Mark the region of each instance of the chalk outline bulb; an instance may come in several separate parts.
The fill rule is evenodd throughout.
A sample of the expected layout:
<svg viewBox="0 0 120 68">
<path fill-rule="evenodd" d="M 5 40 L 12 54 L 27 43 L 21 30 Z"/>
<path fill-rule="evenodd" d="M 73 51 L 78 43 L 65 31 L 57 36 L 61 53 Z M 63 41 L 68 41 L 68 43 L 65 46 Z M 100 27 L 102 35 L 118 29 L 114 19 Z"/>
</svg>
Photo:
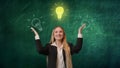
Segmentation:
<svg viewBox="0 0 120 68">
<path fill-rule="evenodd" d="M 41 22 L 39 18 L 33 18 L 33 20 L 31 22 L 32 26 L 36 27 L 39 31 L 42 31 L 43 30 L 41 24 Z"/>
</svg>

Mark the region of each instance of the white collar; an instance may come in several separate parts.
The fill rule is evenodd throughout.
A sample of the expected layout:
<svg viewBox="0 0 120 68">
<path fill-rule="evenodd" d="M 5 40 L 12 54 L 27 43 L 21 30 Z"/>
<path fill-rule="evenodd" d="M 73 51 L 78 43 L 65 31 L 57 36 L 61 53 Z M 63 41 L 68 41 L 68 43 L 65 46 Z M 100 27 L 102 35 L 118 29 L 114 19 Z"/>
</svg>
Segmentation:
<svg viewBox="0 0 120 68">
<path fill-rule="evenodd" d="M 56 48 L 63 48 L 63 44 L 59 47 L 57 45 L 54 41 L 51 45 L 54 46 L 58 47 Z"/>
</svg>

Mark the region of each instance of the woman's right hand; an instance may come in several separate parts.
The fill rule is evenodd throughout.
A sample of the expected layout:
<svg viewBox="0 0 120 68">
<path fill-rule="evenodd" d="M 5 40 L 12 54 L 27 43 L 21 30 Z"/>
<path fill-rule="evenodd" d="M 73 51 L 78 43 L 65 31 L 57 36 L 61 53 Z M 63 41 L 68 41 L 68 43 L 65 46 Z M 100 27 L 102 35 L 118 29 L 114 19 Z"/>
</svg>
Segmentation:
<svg viewBox="0 0 120 68">
<path fill-rule="evenodd" d="M 36 37 L 38 34 L 38 33 L 33 27 L 30 28 L 34 33 Z"/>
<path fill-rule="evenodd" d="M 78 33 L 81 34 L 82 34 L 82 30 L 85 28 L 86 24 L 85 23 L 79 28 Z"/>
</svg>

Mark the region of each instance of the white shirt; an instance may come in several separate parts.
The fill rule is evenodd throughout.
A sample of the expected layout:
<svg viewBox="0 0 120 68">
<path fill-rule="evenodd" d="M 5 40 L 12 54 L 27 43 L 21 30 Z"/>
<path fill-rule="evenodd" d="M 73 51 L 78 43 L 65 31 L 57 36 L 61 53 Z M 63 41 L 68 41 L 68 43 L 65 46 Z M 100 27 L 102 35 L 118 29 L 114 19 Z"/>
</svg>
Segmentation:
<svg viewBox="0 0 120 68">
<path fill-rule="evenodd" d="M 59 48 L 55 42 L 50 45 L 58 47 L 57 48 L 57 68 L 65 68 L 65 66 L 63 56 L 63 46 L 62 44 Z"/>
</svg>

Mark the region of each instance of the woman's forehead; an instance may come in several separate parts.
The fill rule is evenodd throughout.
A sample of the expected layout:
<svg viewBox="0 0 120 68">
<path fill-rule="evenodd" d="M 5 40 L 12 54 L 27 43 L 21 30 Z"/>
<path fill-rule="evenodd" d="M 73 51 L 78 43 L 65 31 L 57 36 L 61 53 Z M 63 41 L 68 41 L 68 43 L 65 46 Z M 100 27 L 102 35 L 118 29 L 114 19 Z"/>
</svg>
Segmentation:
<svg viewBox="0 0 120 68">
<path fill-rule="evenodd" d="M 64 30 L 60 27 L 57 27 L 56 26 L 55 31 L 58 30 L 62 30 L 62 31 Z"/>
</svg>

